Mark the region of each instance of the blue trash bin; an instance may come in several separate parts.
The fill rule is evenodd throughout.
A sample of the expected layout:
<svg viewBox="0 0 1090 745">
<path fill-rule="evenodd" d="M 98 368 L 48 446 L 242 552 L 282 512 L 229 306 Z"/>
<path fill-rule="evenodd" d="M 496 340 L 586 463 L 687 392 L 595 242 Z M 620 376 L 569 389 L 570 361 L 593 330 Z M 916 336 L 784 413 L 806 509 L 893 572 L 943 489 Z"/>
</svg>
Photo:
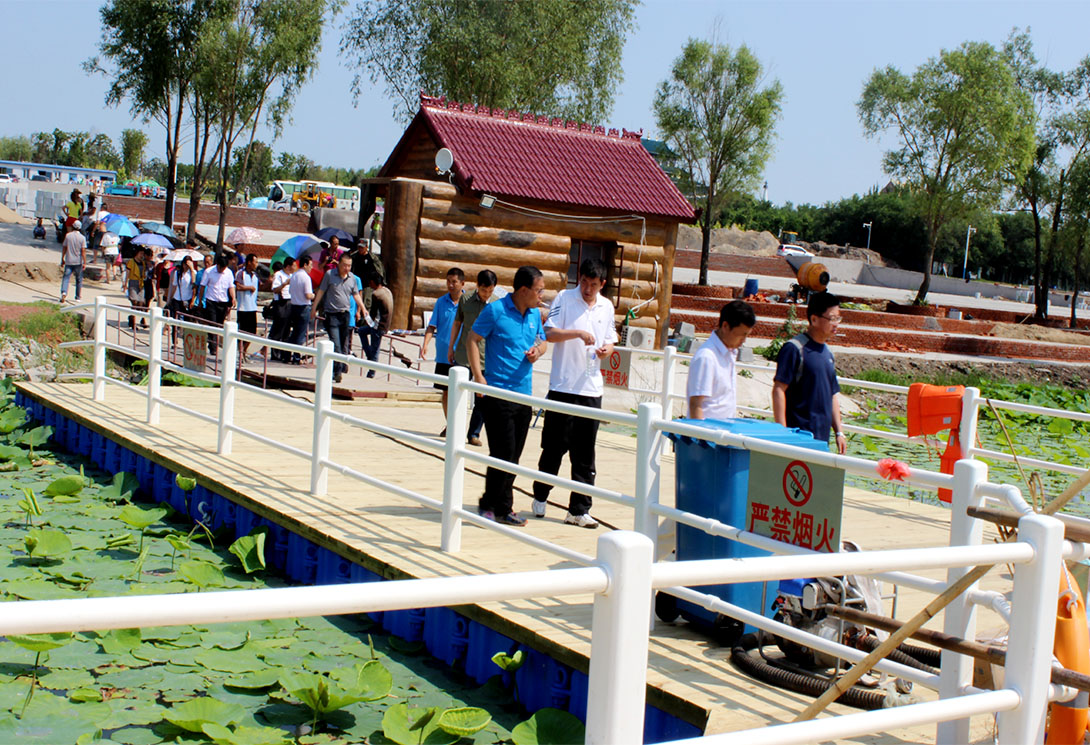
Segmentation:
<svg viewBox="0 0 1090 745">
<path fill-rule="evenodd" d="M 716 445 L 710 442 L 666 433 L 675 444 L 676 508 L 745 529 L 750 460 L 750 451 L 740 448 Z M 808 431 L 787 428 L 770 421 L 746 418 L 726 420 L 679 420 L 685 423 L 828 453 L 828 445 L 815 439 Z M 768 556 L 769 552 L 721 537 L 710 535 L 696 528 L 678 524 L 676 528 L 677 561 Z M 695 625 L 730 643 L 744 632 L 742 624 L 689 602 L 660 594 L 656 600 L 656 611 L 663 620 L 672 620 L 678 613 Z M 751 582 L 706 586 L 697 589 L 753 612 L 771 616 L 770 606 L 776 595 L 777 582 Z M 762 604 L 762 584 L 766 586 Z"/>
</svg>

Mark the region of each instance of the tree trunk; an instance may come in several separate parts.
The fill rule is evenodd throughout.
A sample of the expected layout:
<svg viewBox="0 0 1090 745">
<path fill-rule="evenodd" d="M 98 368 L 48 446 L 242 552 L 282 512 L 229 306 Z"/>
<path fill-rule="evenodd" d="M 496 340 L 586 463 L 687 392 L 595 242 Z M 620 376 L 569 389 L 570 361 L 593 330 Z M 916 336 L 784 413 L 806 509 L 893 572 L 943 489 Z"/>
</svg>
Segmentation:
<svg viewBox="0 0 1090 745">
<path fill-rule="evenodd" d="M 1080 266 L 1085 245 L 1085 229 L 1080 230 L 1074 258 L 1073 275 L 1073 288 L 1071 300 L 1069 324 L 1069 328 L 1073 329 L 1077 329 L 1076 308 L 1080 284 Z"/>
<path fill-rule="evenodd" d="M 1048 316 L 1049 291 L 1053 284 L 1053 277 L 1059 230 L 1063 207 L 1063 199 L 1065 176 L 1065 170 L 1061 169 L 1058 183 L 1056 203 L 1054 207 L 1048 245 L 1048 252 L 1044 255 L 1043 280 L 1043 290 L 1041 294 L 1041 301 L 1037 303 L 1038 317 L 1043 318 Z"/>
<path fill-rule="evenodd" d="M 698 284 L 705 287 L 708 283 L 708 277 L 710 253 L 711 225 L 711 208 L 714 201 L 714 184 L 709 184 L 702 224 L 702 241 Z"/>
<path fill-rule="evenodd" d="M 1043 283 L 1041 257 L 1042 250 L 1041 243 L 1041 231 L 1040 216 L 1036 199 L 1032 197 L 1029 201 L 1034 224 L 1034 292 L 1035 318 L 1044 318 L 1047 314 L 1047 292 L 1043 291 Z"/>
<path fill-rule="evenodd" d="M 178 142 L 184 102 L 183 94 L 179 91 L 179 104 L 177 116 L 173 116 L 173 106 L 169 97 L 167 98 L 166 139 L 167 173 L 163 223 L 168 226 L 173 226 L 174 208 L 174 203 L 176 191 L 176 173 L 179 147 Z"/>
<path fill-rule="evenodd" d="M 914 299 L 913 304 L 919 306 L 925 304 L 928 291 L 930 286 L 932 261 L 937 247 L 939 228 L 936 226 L 930 226 L 928 230 L 928 248 L 926 256 L 922 282 Z"/>
</svg>

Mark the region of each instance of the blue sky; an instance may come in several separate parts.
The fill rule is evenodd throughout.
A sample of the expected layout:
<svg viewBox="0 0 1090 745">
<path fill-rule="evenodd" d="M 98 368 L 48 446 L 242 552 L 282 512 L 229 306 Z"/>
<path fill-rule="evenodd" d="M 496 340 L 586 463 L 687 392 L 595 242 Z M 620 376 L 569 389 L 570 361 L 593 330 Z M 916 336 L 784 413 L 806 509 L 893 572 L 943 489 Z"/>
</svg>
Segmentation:
<svg viewBox="0 0 1090 745">
<path fill-rule="evenodd" d="M 1000 2 L 961 0 L 750 2 L 698 0 L 647 0 L 637 11 L 638 28 L 628 37 L 624 54 L 624 79 L 607 125 L 656 134 L 651 106 L 656 88 L 688 37 L 708 37 L 718 19 L 720 40 L 733 46 L 747 44 L 784 88 L 783 118 L 778 124 L 776 150 L 766 169 L 769 200 L 818 203 L 862 192 L 887 182 L 881 170 L 882 143 L 863 138 L 855 107 L 864 82 L 875 68 L 891 64 L 909 72 L 932 55 L 970 39 L 1000 44 L 1012 27 L 1030 27 L 1037 55 L 1054 69 L 1068 70 L 1090 53 L 1090 4 L 1084 0 Z M 0 0 L 4 28 L 1 135 L 14 135 L 55 128 L 104 132 L 114 138 L 134 124 L 125 106 L 114 109 L 104 107 L 106 80 L 85 75 L 79 64 L 97 52 L 100 3 L 90 0 Z M 402 131 L 380 86 L 368 86 L 354 107 L 349 87 L 353 72 L 340 63 L 338 48 L 342 18 L 326 31 L 316 76 L 298 96 L 292 120 L 272 147 L 302 154 L 321 164 L 359 168 L 383 163 Z M 158 125 L 137 123 L 150 135 L 149 156 L 163 152 L 163 130 Z M 269 131 L 258 136 L 269 141 Z"/>
</svg>

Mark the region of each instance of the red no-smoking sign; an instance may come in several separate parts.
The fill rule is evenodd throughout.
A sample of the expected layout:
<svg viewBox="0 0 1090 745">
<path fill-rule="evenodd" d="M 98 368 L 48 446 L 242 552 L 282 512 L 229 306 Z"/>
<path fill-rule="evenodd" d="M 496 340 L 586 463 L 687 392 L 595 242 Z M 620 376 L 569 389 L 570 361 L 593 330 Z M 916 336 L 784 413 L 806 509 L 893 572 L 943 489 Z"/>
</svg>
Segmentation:
<svg viewBox="0 0 1090 745">
<path fill-rule="evenodd" d="M 789 502 L 796 507 L 800 507 L 808 502 L 813 492 L 813 478 L 809 466 L 803 461 L 796 460 L 790 462 L 784 471 L 782 480 L 783 492 Z"/>
<path fill-rule="evenodd" d="M 609 361 L 609 368 L 615 371 L 620 369 L 621 365 L 621 356 L 619 352 L 613 351 L 610 356 Z"/>
</svg>

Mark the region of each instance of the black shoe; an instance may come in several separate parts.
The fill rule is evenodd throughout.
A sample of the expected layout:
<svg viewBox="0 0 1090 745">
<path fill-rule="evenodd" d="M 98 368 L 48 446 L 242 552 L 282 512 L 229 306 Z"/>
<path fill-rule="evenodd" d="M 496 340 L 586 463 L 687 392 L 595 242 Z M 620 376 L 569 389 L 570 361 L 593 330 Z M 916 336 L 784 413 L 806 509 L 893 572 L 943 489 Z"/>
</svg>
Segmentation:
<svg viewBox="0 0 1090 745">
<path fill-rule="evenodd" d="M 342 373 L 339 372 L 334 375 L 333 380 L 334 383 L 340 383 L 342 380 Z"/>
</svg>

